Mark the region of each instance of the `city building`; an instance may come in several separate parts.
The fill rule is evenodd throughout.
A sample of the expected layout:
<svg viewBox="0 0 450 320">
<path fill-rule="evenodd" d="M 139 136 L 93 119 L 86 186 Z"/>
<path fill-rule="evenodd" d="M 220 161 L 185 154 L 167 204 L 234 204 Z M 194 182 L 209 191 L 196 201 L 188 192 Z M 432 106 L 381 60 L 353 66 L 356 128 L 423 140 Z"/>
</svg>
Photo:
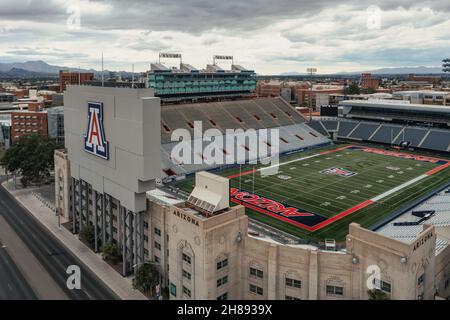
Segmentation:
<svg viewBox="0 0 450 320">
<path fill-rule="evenodd" d="M 363 73 L 361 77 L 361 85 L 362 89 L 371 89 L 375 91 L 378 89 L 380 83 L 379 79 L 374 78 L 371 73 Z"/>
<path fill-rule="evenodd" d="M 11 142 L 13 143 L 17 141 L 20 137 L 24 136 L 37 134 L 44 135 L 48 135 L 47 116 L 47 112 L 41 108 L 39 104 L 35 103 L 30 103 L 28 106 L 28 110 L 24 110 L 16 111 L 11 112 Z"/>
<path fill-rule="evenodd" d="M 435 76 L 419 75 L 409 74 L 408 77 L 408 81 L 416 81 L 427 82 L 431 84 L 439 84 L 442 79 L 442 77 L 440 76 Z"/>
<path fill-rule="evenodd" d="M 127 276 L 145 262 L 155 263 L 162 276 L 163 286 L 169 289 L 170 299 L 232 299 L 263 300 L 328 299 L 333 300 L 368 299 L 368 291 L 374 288 L 382 291 L 391 299 L 421 299 L 448 298 L 450 294 L 450 221 L 447 208 L 443 208 L 436 219 L 417 220 L 412 228 L 391 228 L 387 225 L 369 230 L 354 223 L 349 225 L 348 234 L 340 247 L 329 241 L 322 245 L 312 242 L 299 242 L 285 234 L 251 222 L 241 204 L 230 206 L 229 201 L 232 191 L 236 199 L 244 199 L 246 195 L 230 189 L 229 180 L 207 172 L 195 172 L 195 189 L 188 194 L 161 185 L 155 181 L 160 177 L 161 163 L 160 99 L 153 97 L 153 90 L 70 86 L 66 92 L 65 134 L 67 151 L 56 151 L 55 160 L 57 209 L 70 224 L 73 233 L 78 233 L 87 225 L 95 226 L 94 250 L 98 252 L 103 244 L 110 242 L 118 245 L 123 257 L 122 274 Z M 450 203 L 447 187 L 428 200 L 438 203 Z M 401 213 L 405 218 L 410 213 Z"/>
<path fill-rule="evenodd" d="M 354 94 L 350 95 L 340 94 L 330 94 L 327 93 L 323 94 L 317 94 L 316 99 L 316 107 L 318 110 L 322 106 L 332 105 L 335 106 L 339 105 L 339 102 L 346 100 L 361 100 L 380 99 L 387 100 L 392 99 L 392 94 L 386 93 L 361 94 Z"/>
<path fill-rule="evenodd" d="M 215 63 L 206 66 L 206 69 L 200 70 L 188 64 L 181 62 L 181 55 L 174 55 L 180 59 L 180 63 L 179 68 L 169 68 L 160 62 L 151 64 L 151 70 L 147 73 L 148 83 L 148 87 L 154 90 L 155 96 L 160 97 L 163 103 L 186 101 L 210 100 L 231 99 L 247 97 L 255 94 L 256 88 L 256 76 L 254 71 L 248 70 L 241 66 L 232 64 L 231 70 L 224 70 Z M 223 58 L 231 59 L 232 57 L 227 56 Z"/>
<path fill-rule="evenodd" d="M 311 103 L 311 105 L 314 109 L 317 105 L 316 98 L 319 94 L 344 94 L 344 87 L 342 86 L 322 84 L 316 84 L 311 88 L 296 88 L 295 91 L 296 91 L 295 95 L 297 98 L 297 102 L 299 106 L 304 106 L 308 107 Z"/>
<path fill-rule="evenodd" d="M 398 100 L 408 101 L 413 104 L 441 105 L 445 105 L 450 106 L 450 92 L 441 91 L 425 90 L 420 90 L 418 91 L 397 91 L 392 94 L 393 99 Z"/>
<path fill-rule="evenodd" d="M 48 134 L 50 138 L 54 139 L 57 144 L 61 147 L 64 147 L 64 107 L 54 107 L 46 109 L 47 114 L 48 130 Z"/>
<path fill-rule="evenodd" d="M 70 72 L 62 70 L 60 70 L 59 75 L 59 91 L 63 93 L 66 89 L 67 85 L 81 85 L 85 83 L 86 81 L 93 80 L 94 78 L 94 73 L 90 72 Z"/>
<path fill-rule="evenodd" d="M 17 99 L 15 95 L 11 93 L 5 92 L 0 92 L 0 103 L 7 102 L 13 102 Z"/>
<path fill-rule="evenodd" d="M 11 114 L 8 112 L 0 112 L 0 149 L 7 149 L 10 147 L 11 143 Z"/>
</svg>

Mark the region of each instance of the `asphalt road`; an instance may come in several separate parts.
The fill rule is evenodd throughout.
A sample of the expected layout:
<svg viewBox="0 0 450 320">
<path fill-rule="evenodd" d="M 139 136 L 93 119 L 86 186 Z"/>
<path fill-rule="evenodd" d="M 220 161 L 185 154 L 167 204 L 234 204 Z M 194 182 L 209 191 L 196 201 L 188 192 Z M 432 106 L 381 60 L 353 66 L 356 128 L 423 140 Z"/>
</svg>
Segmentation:
<svg viewBox="0 0 450 320">
<path fill-rule="evenodd" d="M 37 259 L 39 262 L 71 300 L 110 300 L 118 298 L 109 288 L 57 239 L 43 226 L 0 185 L 0 213 Z M 76 289 L 72 290 L 68 289 L 66 283 L 69 276 L 66 272 L 67 268 L 72 265 L 76 265 L 80 267 L 81 273 L 81 289 Z"/>
<path fill-rule="evenodd" d="M 6 248 L 0 244 L 0 300 L 34 300 L 38 298 L 22 274 L 17 266 L 11 258 L 6 250 Z"/>
</svg>

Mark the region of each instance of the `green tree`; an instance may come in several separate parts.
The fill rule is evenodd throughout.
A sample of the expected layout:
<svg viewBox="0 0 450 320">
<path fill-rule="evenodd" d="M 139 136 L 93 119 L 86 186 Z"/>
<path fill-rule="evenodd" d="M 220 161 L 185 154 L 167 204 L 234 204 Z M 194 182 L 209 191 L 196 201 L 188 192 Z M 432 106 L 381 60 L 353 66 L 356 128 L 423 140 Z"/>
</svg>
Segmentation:
<svg viewBox="0 0 450 320">
<path fill-rule="evenodd" d="M 371 289 L 373 290 L 368 290 L 367 292 L 369 296 L 369 300 L 390 300 L 388 295 L 384 292 L 378 289 Z"/>
<path fill-rule="evenodd" d="M 84 225 L 81 229 L 79 235 L 80 239 L 84 241 L 86 243 L 91 247 L 93 247 L 95 243 L 95 233 L 94 226 L 90 225 Z"/>
<path fill-rule="evenodd" d="M 104 260 L 110 259 L 115 265 L 119 260 L 120 258 L 120 254 L 117 245 L 116 245 L 112 243 L 106 243 L 102 248 L 102 256 Z"/>
<path fill-rule="evenodd" d="M 30 182 L 37 183 L 42 183 L 50 177 L 50 173 L 54 166 L 54 151 L 57 147 L 56 143 L 53 140 L 46 136 L 40 135 L 32 135 L 28 136 L 23 136 L 8 149 L 0 161 L 0 164 L 5 167 L 6 170 L 14 174 L 21 176 L 21 182 L 25 188 Z"/>
<path fill-rule="evenodd" d="M 133 288 L 138 290 L 142 290 L 144 292 L 148 292 L 151 290 L 159 283 L 160 275 L 155 264 L 151 263 L 145 263 L 138 268 L 136 272 L 135 276 L 133 280 Z"/>
<path fill-rule="evenodd" d="M 360 94 L 360 89 L 357 83 L 353 82 L 353 83 L 349 85 L 348 90 L 348 94 L 352 95 L 353 94 Z"/>
</svg>

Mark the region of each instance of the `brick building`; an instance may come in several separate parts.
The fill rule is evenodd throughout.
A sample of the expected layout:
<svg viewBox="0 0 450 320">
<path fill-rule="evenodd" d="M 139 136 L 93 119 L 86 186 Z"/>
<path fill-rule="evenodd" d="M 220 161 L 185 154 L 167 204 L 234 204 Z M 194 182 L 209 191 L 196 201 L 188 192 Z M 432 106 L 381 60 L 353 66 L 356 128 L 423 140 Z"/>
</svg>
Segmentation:
<svg viewBox="0 0 450 320">
<path fill-rule="evenodd" d="M 60 92 L 64 92 L 66 90 L 66 86 L 69 85 L 74 85 L 83 84 L 87 81 L 93 80 L 94 78 L 94 73 L 69 72 L 64 71 L 60 69 L 59 76 L 59 88 Z"/>
<path fill-rule="evenodd" d="M 362 89 L 370 89 L 377 90 L 379 86 L 380 83 L 379 80 L 373 77 L 372 74 L 368 73 L 363 73 L 361 77 L 361 85 Z"/>
<path fill-rule="evenodd" d="M 11 112 L 11 137 L 12 143 L 16 142 L 22 136 L 38 134 L 44 135 L 48 135 L 47 112 L 41 108 L 42 104 L 36 103 L 30 103 L 27 110 Z"/>
</svg>

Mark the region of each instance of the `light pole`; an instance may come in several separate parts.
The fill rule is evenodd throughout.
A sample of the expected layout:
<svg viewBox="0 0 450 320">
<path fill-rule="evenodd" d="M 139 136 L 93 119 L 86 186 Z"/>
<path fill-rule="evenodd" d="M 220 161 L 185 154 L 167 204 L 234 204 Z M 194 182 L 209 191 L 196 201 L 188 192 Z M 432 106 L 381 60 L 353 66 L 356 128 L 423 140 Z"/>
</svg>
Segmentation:
<svg viewBox="0 0 450 320">
<path fill-rule="evenodd" d="M 312 120 L 312 100 L 313 80 L 313 76 L 316 72 L 317 74 L 317 68 L 307 68 L 307 72 L 310 76 L 310 86 L 309 103 L 309 119 L 310 123 Z"/>
<path fill-rule="evenodd" d="M 57 218 L 58 227 L 61 231 L 61 224 L 60 209 L 58 208 L 56 208 L 55 211 Z"/>
</svg>

